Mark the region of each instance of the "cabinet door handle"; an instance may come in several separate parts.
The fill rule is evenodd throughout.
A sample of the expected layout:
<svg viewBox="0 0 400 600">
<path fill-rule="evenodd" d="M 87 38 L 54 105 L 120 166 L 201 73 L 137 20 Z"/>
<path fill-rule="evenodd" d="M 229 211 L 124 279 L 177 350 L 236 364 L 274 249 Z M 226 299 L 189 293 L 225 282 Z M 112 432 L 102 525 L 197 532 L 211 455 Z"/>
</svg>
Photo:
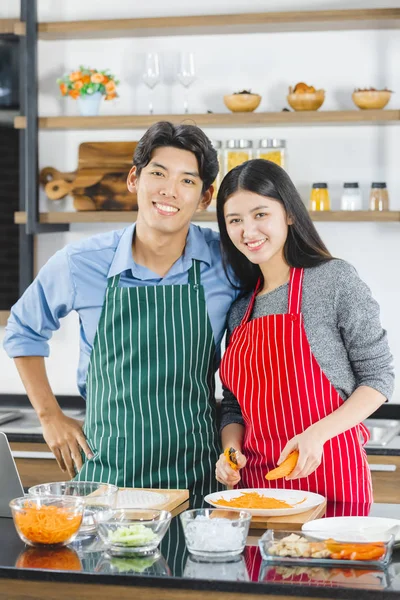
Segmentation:
<svg viewBox="0 0 400 600">
<path fill-rule="evenodd" d="M 396 471 L 397 467 L 395 464 L 370 464 L 369 467 L 370 467 L 370 471 L 387 472 L 392 472 Z"/>
<path fill-rule="evenodd" d="M 14 459 L 18 458 L 27 459 L 54 459 L 55 461 L 55 456 L 50 452 L 28 451 L 12 451 L 12 455 Z"/>
</svg>

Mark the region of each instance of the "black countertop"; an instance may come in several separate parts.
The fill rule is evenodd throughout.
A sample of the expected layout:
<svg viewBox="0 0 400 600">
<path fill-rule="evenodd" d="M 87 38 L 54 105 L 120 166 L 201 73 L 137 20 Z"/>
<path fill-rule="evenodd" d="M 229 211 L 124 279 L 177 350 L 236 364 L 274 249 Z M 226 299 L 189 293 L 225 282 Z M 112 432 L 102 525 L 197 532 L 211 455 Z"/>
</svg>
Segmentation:
<svg viewBox="0 0 400 600">
<path fill-rule="evenodd" d="M 162 543 L 159 554 L 154 557 L 154 562 L 148 558 L 134 559 L 108 558 L 97 537 L 91 537 L 76 541 L 67 548 L 54 551 L 43 551 L 26 547 L 18 537 L 11 519 L 0 519 L 0 578 L 48 582 L 93 583 L 97 584 L 168 589 L 213 591 L 213 598 L 217 593 L 273 594 L 286 596 L 374 600 L 400 598 L 400 550 L 394 551 L 392 563 L 384 570 L 366 566 L 361 569 L 344 567 L 297 567 L 263 562 L 257 545 L 248 545 L 244 553 L 233 562 L 213 563 L 198 562 L 187 553 L 179 518 L 175 517 Z M 400 505 L 388 504 L 376 504 L 371 506 L 370 515 L 400 518 Z M 260 532 L 251 532 L 248 543 L 256 544 Z M 348 505 L 347 509 L 354 515 L 358 507 Z M 364 512 L 361 506 L 358 514 Z"/>
</svg>

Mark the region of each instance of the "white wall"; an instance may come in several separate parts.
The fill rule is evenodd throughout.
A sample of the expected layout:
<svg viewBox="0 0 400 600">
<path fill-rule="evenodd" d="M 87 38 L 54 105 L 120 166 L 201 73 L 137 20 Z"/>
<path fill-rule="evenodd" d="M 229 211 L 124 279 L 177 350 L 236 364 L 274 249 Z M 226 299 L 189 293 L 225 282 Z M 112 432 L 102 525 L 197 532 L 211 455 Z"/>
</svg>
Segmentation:
<svg viewBox="0 0 400 600">
<path fill-rule="evenodd" d="M 189 92 L 192 112 L 225 111 L 222 95 L 247 86 L 263 96 L 259 111 L 278 110 L 284 107 L 287 87 L 301 80 L 325 89 L 327 93 L 324 109 L 352 109 L 351 92 L 356 87 L 385 86 L 397 91 L 387 108 L 397 108 L 400 89 L 400 31 L 385 31 L 301 33 L 212 36 L 192 36 L 105 40 L 43 41 L 39 43 L 39 110 L 42 115 L 77 114 L 76 102 L 59 97 L 55 79 L 65 71 L 84 63 L 99 68 L 110 68 L 121 80 L 119 100 L 102 105 L 102 114 L 145 113 L 148 99 L 147 91 L 140 80 L 144 54 L 151 50 L 159 51 L 162 61 L 162 82 L 155 90 L 155 111 L 161 113 L 181 113 L 182 91 L 175 79 L 177 50 L 195 51 L 198 78 Z M 206 133 L 213 139 L 279 137 L 287 139 L 289 172 L 306 201 L 312 181 L 320 180 L 329 182 L 334 208 L 338 208 L 342 181 L 359 181 L 363 191 L 365 208 L 371 180 L 387 180 L 393 209 L 400 210 L 400 177 L 397 165 L 400 148 L 399 125 L 384 126 L 343 126 L 206 129 Z M 380 304 L 383 324 L 388 331 L 398 379 L 400 375 L 400 282 L 398 276 L 398 259 L 400 248 L 400 223 L 318 223 L 317 227 L 332 253 L 352 262 L 369 285 Z M 181 0 L 170 0 L 167 5 L 161 0 L 133 4 L 119 0 L 110 3 L 105 0 L 56 2 L 38 0 L 40 20 L 69 20 L 82 19 L 246 12 L 285 10 L 382 7 L 380 2 L 357 1 L 340 2 L 272 0 L 268 3 L 258 0 L 194 0 L 183 8 Z M 139 139 L 143 130 L 110 131 L 49 131 L 40 133 L 40 167 L 52 165 L 60 170 L 74 170 L 77 165 L 77 147 L 82 141 Z M 55 394 L 76 394 L 75 373 L 78 357 L 78 324 L 76 315 L 70 315 L 52 340 L 52 354 L 47 363 L 49 375 Z M 72 225 L 70 233 L 41 235 L 37 240 L 37 267 L 41 266 L 52 253 L 67 243 L 120 225 Z M 0 350 L 0 393 L 23 393 L 16 371 L 4 352 Z M 41 194 L 41 210 L 71 210 L 71 199 L 50 203 Z M 2 0 L 0 17 L 18 17 L 18 1 Z M 399 7 L 399 0 L 385 0 L 385 7 Z M 400 382 L 393 400 L 400 403 Z"/>
</svg>

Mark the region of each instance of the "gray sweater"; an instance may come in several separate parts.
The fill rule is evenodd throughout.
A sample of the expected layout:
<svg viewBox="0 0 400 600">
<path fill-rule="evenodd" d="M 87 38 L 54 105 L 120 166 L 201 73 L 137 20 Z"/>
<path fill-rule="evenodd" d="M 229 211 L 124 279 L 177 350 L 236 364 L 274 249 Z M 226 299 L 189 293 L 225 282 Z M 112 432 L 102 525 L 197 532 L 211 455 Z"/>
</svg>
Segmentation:
<svg viewBox="0 0 400 600">
<path fill-rule="evenodd" d="M 359 277 L 354 267 L 342 260 L 334 259 L 316 267 L 304 269 L 303 292 L 301 311 L 303 315 L 305 331 L 313 353 L 318 363 L 341 397 L 345 400 L 361 385 L 368 386 L 382 393 L 388 400 L 392 396 L 394 385 L 394 371 L 386 331 L 382 329 L 379 313 L 379 305 L 372 297 L 369 288 Z M 256 298 L 250 319 L 276 314 L 288 312 L 288 282 L 272 291 Z M 228 389 L 224 388 L 221 406 L 221 430 L 230 423 L 243 423 L 240 407 L 235 397 Z M 236 301 L 231 308 L 228 317 L 227 346 L 232 330 L 240 324 L 250 300 L 250 295 Z"/>
</svg>

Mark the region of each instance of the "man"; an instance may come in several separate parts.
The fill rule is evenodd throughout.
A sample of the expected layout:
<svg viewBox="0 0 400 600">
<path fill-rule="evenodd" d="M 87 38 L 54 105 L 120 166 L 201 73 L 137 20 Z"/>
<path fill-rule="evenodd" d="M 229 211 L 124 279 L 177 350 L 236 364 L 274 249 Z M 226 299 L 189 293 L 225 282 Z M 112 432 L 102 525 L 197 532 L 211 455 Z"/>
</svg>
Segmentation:
<svg viewBox="0 0 400 600">
<path fill-rule="evenodd" d="M 213 471 L 219 454 L 215 417 L 214 378 L 227 312 L 236 294 L 226 277 L 221 264 L 218 233 L 189 224 L 196 211 L 206 208 L 211 200 L 218 164 L 216 153 L 206 135 L 196 126 L 160 122 L 150 127 L 137 146 L 127 184 L 129 191 L 137 193 L 138 215 L 136 223 L 123 230 L 101 234 L 64 248 L 50 259 L 12 310 L 3 346 L 15 362 L 31 402 L 41 421 L 44 437 L 62 469 L 78 479 L 110 482 L 121 486 L 187 488 L 196 493 L 204 494 L 217 489 Z M 43 359 L 49 354 L 48 340 L 71 309 L 77 311 L 80 318 L 80 357 L 78 371 L 78 387 L 87 404 L 84 430 L 79 422 L 63 414 L 49 385 Z M 81 453 L 85 455 L 83 467 Z"/>
</svg>

